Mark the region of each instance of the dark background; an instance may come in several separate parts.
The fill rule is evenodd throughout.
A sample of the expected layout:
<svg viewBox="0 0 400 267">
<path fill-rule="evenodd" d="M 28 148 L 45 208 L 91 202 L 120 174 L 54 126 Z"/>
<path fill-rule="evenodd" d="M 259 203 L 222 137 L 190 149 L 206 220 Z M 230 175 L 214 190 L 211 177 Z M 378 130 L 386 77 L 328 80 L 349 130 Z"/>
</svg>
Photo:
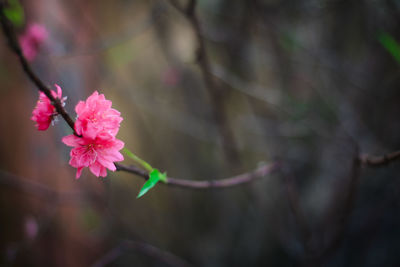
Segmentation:
<svg viewBox="0 0 400 267">
<path fill-rule="evenodd" d="M 249 171 L 261 164 L 278 160 L 283 163 L 280 171 L 249 184 L 229 189 L 198 191 L 159 185 L 138 201 L 136 196 L 143 183 L 141 178 L 123 172 L 111 173 L 104 179 L 98 179 L 86 170 L 79 180 L 75 180 L 75 169 L 68 165 L 69 150 L 60 139 L 71 132 L 63 120 L 45 132 L 37 132 L 30 117 L 38 95 L 37 90 L 25 75 L 2 34 L 0 43 L 0 266 L 90 266 L 114 253 L 109 266 L 168 266 L 160 254 L 149 254 L 145 244 L 173 254 L 196 266 L 396 266 L 400 265 L 399 162 L 377 168 L 353 166 L 354 159 L 360 154 L 380 155 L 400 148 L 400 86 L 400 64 L 385 46 L 384 36 L 400 41 L 400 2 L 395 0 L 314 0 L 303 1 L 297 0 L 198 0 L 194 13 L 187 16 L 164 0 L 127 1 L 23 0 L 26 23 L 39 22 L 49 30 L 49 38 L 32 66 L 44 82 L 50 85 L 58 83 L 68 97 L 66 108 L 74 118 L 74 105 L 96 90 L 106 95 L 124 117 L 118 137 L 123 140 L 128 148 L 159 169 L 174 177 L 196 180 L 218 179 Z M 207 69 L 212 87 L 201 72 L 205 56 L 208 63 Z M 206 54 L 199 52 L 199 41 L 204 43 Z M 128 241 L 138 242 L 139 246 L 126 245 Z M 202 30 L 196 32 L 196 19 Z M 134 163 L 126 157 L 124 164 Z M 186 1 L 175 1 L 183 6 Z"/>
</svg>

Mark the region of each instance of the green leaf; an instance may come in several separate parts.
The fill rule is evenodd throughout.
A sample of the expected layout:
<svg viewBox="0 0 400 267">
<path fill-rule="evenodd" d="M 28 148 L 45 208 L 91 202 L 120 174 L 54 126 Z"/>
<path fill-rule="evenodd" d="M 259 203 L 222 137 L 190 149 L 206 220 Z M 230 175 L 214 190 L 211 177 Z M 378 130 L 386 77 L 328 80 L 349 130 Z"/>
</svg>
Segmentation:
<svg viewBox="0 0 400 267">
<path fill-rule="evenodd" d="M 166 177 L 166 173 L 160 173 L 160 171 L 156 169 L 154 169 L 150 172 L 149 177 L 149 178 L 145 183 L 141 189 L 137 197 L 138 198 L 142 197 L 145 194 L 152 188 L 161 180 L 161 181 L 165 182 L 167 181 Z"/>
<path fill-rule="evenodd" d="M 140 158 L 128 149 L 125 146 L 122 151 L 129 157 L 139 164 L 148 171 L 151 172 L 153 169 L 153 167 L 148 163 Z"/>
<path fill-rule="evenodd" d="M 379 40 L 382 45 L 395 59 L 399 64 L 400 62 L 400 46 L 398 42 L 390 35 L 387 33 L 381 33 L 378 37 Z"/>
<path fill-rule="evenodd" d="M 19 27 L 23 25 L 24 23 L 24 12 L 23 8 L 19 2 L 18 0 L 10 0 L 9 3 L 9 7 L 4 9 L 4 14 L 15 26 Z"/>
<path fill-rule="evenodd" d="M 167 183 L 167 176 L 166 172 L 162 173 L 158 170 L 154 168 L 148 163 L 140 158 L 128 149 L 126 147 L 122 150 L 124 154 L 125 154 L 146 169 L 149 173 L 149 178 L 145 183 L 141 189 L 137 197 L 138 198 L 142 197 L 145 194 L 160 181 L 166 183 Z"/>
</svg>

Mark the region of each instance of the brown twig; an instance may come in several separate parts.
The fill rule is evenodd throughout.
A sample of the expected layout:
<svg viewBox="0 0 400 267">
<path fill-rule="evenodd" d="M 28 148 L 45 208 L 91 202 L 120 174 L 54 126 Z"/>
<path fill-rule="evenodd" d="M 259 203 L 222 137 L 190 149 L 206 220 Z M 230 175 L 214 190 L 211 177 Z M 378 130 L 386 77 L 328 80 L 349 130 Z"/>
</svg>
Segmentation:
<svg viewBox="0 0 400 267">
<path fill-rule="evenodd" d="M 231 187 L 240 185 L 245 184 L 272 173 L 280 167 L 279 163 L 271 163 L 273 164 L 263 166 L 256 169 L 256 170 L 232 177 L 218 180 L 207 180 L 199 181 L 180 179 L 175 178 L 167 177 L 167 185 L 172 186 L 188 188 L 197 189 L 222 188 Z M 134 166 L 128 166 L 116 163 L 117 171 L 125 171 L 130 173 L 135 174 L 147 180 L 148 178 L 148 173 Z"/>
<path fill-rule="evenodd" d="M 75 133 L 74 125 L 74 121 L 65 110 L 61 104 L 60 100 L 53 97 L 50 90 L 33 71 L 23 54 L 16 39 L 14 31 L 12 26 L 3 13 L 4 3 L 0 0 L 0 21 L 5 35 L 9 42 L 11 48 L 18 57 L 22 66 L 24 71 L 37 87 L 41 91 L 52 101 L 57 110 Z M 216 181 L 198 181 L 184 180 L 172 178 L 168 178 L 168 185 L 182 187 L 200 189 L 230 187 L 250 182 L 258 178 L 266 175 L 277 169 L 278 165 L 277 163 L 273 163 L 273 164 L 261 167 L 252 172 L 247 173 L 230 178 Z M 147 179 L 149 174 L 133 166 L 126 166 L 122 164 L 115 164 L 119 171 L 124 171 L 138 175 L 146 179 Z M 195 1 L 191 1 L 193 2 L 189 7 L 194 13 Z M 207 73 L 207 77 L 210 76 L 211 75 Z"/>
<path fill-rule="evenodd" d="M 362 165 L 364 165 L 372 167 L 378 167 L 382 166 L 387 165 L 393 161 L 399 159 L 400 159 L 400 149 L 399 151 L 395 151 L 381 156 L 373 156 L 366 154 L 362 154 L 359 156 L 359 160 Z"/>
<path fill-rule="evenodd" d="M 160 249 L 147 243 L 135 241 L 127 240 L 123 241 L 113 249 L 107 253 L 101 258 L 92 265 L 94 267 L 102 267 L 107 266 L 121 256 L 125 252 L 131 250 L 137 251 L 143 254 L 159 260 L 161 262 L 170 266 L 183 267 L 188 267 L 193 266 L 184 260 L 169 252 Z"/>
<path fill-rule="evenodd" d="M 200 23 L 196 14 L 196 10 L 197 0 L 189 0 L 188 4 L 184 7 L 175 0 L 169 0 L 170 4 L 186 17 L 193 29 L 198 46 L 197 50 L 196 59 L 201 71 L 205 85 L 211 100 L 211 107 L 214 118 L 222 138 L 222 142 L 226 157 L 232 162 L 235 163 L 239 162 L 239 157 L 237 145 L 233 134 L 228 122 L 227 115 L 224 106 L 224 98 L 222 89 L 216 83 L 212 74 L 208 55 L 204 39 L 202 35 L 202 31 Z"/>
</svg>

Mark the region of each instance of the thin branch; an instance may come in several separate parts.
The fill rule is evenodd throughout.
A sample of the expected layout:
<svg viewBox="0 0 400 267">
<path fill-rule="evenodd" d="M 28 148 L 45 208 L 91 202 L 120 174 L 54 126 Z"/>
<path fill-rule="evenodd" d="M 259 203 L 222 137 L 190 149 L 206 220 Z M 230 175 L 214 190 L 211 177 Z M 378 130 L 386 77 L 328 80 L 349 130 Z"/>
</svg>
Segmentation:
<svg viewBox="0 0 400 267">
<path fill-rule="evenodd" d="M 382 166 L 387 165 L 393 161 L 400 159 L 400 150 L 398 151 L 393 152 L 380 156 L 373 156 L 366 154 L 361 154 L 359 157 L 360 163 L 367 166 L 374 167 L 378 167 Z"/>
<path fill-rule="evenodd" d="M 184 260 L 169 252 L 160 249 L 147 243 L 135 241 L 127 240 L 120 243 L 120 244 L 106 254 L 92 265 L 92 267 L 102 267 L 107 266 L 116 260 L 127 251 L 132 250 L 137 251 L 143 254 L 151 257 L 156 259 L 161 262 L 170 266 L 183 267 L 188 267 L 193 266 Z"/>
<path fill-rule="evenodd" d="M 167 177 L 167 185 L 172 186 L 187 188 L 198 189 L 221 188 L 231 187 L 240 185 L 251 182 L 259 178 L 264 177 L 272 173 L 278 169 L 280 165 L 279 163 L 274 163 L 257 168 L 251 172 L 246 173 L 228 178 L 217 180 L 204 180 L 200 181 L 180 179 L 175 178 Z M 134 166 L 128 166 L 116 163 L 117 171 L 125 171 L 130 173 L 135 174 L 147 180 L 148 178 L 148 173 Z"/>
<path fill-rule="evenodd" d="M 222 89 L 216 83 L 212 74 L 208 55 L 204 39 L 202 35 L 202 31 L 200 23 L 196 14 L 196 10 L 197 0 L 189 0 L 188 4 L 184 7 L 175 0 L 169 0 L 170 4 L 187 18 L 191 25 L 195 34 L 196 40 L 198 45 L 196 59 L 201 71 L 206 88 L 210 96 L 212 105 L 211 106 L 214 118 L 221 135 L 225 154 L 230 161 L 235 162 L 239 162 L 238 148 L 234 137 L 232 131 L 229 126 L 226 112 L 224 108 L 224 98 Z"/>
<path fill-rule="evenodd" d="M 4 3 L 0 0 L 0 20 L 5 36 L 8 40 L 11 48 L 18 57 L 22 66 L 24 71 L 37 87 L 41 91 L 53 102 L 57 110 L 75 133 L 73 118 L 70 117 L 61 104 L 60 100 L 53 97 L 50 90 L 40 79 L 34 72 L 25 58 L 16 39 L 14 31 L 12 26 L 3 13 Z M 168 185 L 181 187 L 198 189 L 219 188 L 230 187 L 250 182 L 260 177 L 266 176 L 278 168 L 279 163 L 273 163 L 273 164 L 261 167 L 252 172 L 221 180 L 213 181 L 198 181 L 184 180 L 172 178 L 168 178 Z M 138 175 L 148 180 L 148 173 L 145 172 L 133 166 L 126 166 L 122 164 L 116 163 L 117 170 L 124 171 Z M 193 10 L 188 13 L 194 12 L 195 1 L 191 1 L 194 3 L 189 4 L 188 10 Z M 211 77 L 208 71 L 208 63 L 206 63 L 207 68 L 204 68 L 207 73 L 206 77 Z M 43 189 L 42 191 L 46 192 L 47 195 L 52 194 Z M 203 42 L 201 37 L 199 41 Z M 192 17 L 197 20 L 195 16 Z M 198 34 L 200 34 L 200 28 L 199 30 Z M 202 44 L 204 51 L 204 43 L 203 46 Z"/>
</svg>

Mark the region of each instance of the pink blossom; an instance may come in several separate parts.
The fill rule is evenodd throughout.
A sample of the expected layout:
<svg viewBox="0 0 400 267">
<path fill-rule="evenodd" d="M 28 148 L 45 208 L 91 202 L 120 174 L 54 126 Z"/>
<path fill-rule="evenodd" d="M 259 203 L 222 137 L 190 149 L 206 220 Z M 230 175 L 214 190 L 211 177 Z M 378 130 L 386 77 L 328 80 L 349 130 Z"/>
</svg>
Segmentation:
<svg viewBox="0 0 400 267">
<path fill-rule="evenodd" d="M 75 129 L 78 135 L 81 135 L 91 139 L 95 139 L 100 132 L 104 132 L 109 134 L 114 137 L 118 131 L 120 126 L 120 122 L 123 120 L 119 112 L 111 107 L 112 103 L 110 100 L 106 100 L 103 94 L 99 94 L 96 90 L 92 95 L 88 97 L 86 101 L 81 101 L 76 105 L 75 110 L 78 116 L 75 125 Z"/>
<path fill-rule="evenodd" d="M 45 41 L 48 37 L 48 33 L 45 27 L 39 24 L 32 24 L 27 27 L 27 28 L 25 32 L 19 37 L 19 41 L 23 54 L 26 58 L 29 61 L 35 60 L 34 59 L 38 53 L 41 46 Z"/>
<path fill-rule="evenodd" d="M 47 130 L 52 121 L 57 114 L 55 107 L 52 105 L 50 100 L 43 92 L 39 92 L 39 99 L 37 102 L 36 106 L 33 111 L 32 114 L 31 120 L 35 121 L 37 129 L 41 131 Z M 57 88 L 57 94 L 55 91 L 51 91 L 52 96 L 61 100 L 61 102 L 63 105 L 66 98 L 62 98 L 62 91 L 61 87 L 56 84 L 55 83 L 56 90 Z"/>
<path fill-rule="evenodd" d="M 122 155 L 119 151 L 123 148 L 124 144 L 121 140 L 114 138 L 118 132 L 122 118 L 117 110 L 111 108 L 112 102 L 106 99 L 104 95 L 95 91 L 92 95 L 88 97 L 86 101 L 81 101 L 76 105 L 75 110 L 78 116 L 75 125 L 75 130 L 78 136 L 74 135 L 65 136 L 62 140 L 66 145 L 73 147 L 70 153 L 70 159 L 69 164 L 77 169 L 76 178 L 80 178 L 83 167 L 88 167 L 92 173 L 98 177 L 100 176 L 105 177 L 107 174 L 106 168 L 112 171 L 116 170 L 114 163 L 124 159 Z"/>
<path fill-rule="evenodd" d="M 74 147 L 70 153 L 71 158 L 69 164 L 77 169 L 76 178 L 78 179 L 81 175 L 82 170 L 84 167 L 88 167 L 92 173 L 98 177 L 100 176 L 104 177 L 107 175 L 106 168 L 112 171 L 116 170 L 114 162 L 122 161 L 124 159 L 119 150 L 123 149 L 124 143 L 108 133 L 102 132 L 94 139 L 84 136 L 80 137 L 73 135 L 65 136 L 62 140 L 62 142 L 69 146 Z"/>
</svg>

